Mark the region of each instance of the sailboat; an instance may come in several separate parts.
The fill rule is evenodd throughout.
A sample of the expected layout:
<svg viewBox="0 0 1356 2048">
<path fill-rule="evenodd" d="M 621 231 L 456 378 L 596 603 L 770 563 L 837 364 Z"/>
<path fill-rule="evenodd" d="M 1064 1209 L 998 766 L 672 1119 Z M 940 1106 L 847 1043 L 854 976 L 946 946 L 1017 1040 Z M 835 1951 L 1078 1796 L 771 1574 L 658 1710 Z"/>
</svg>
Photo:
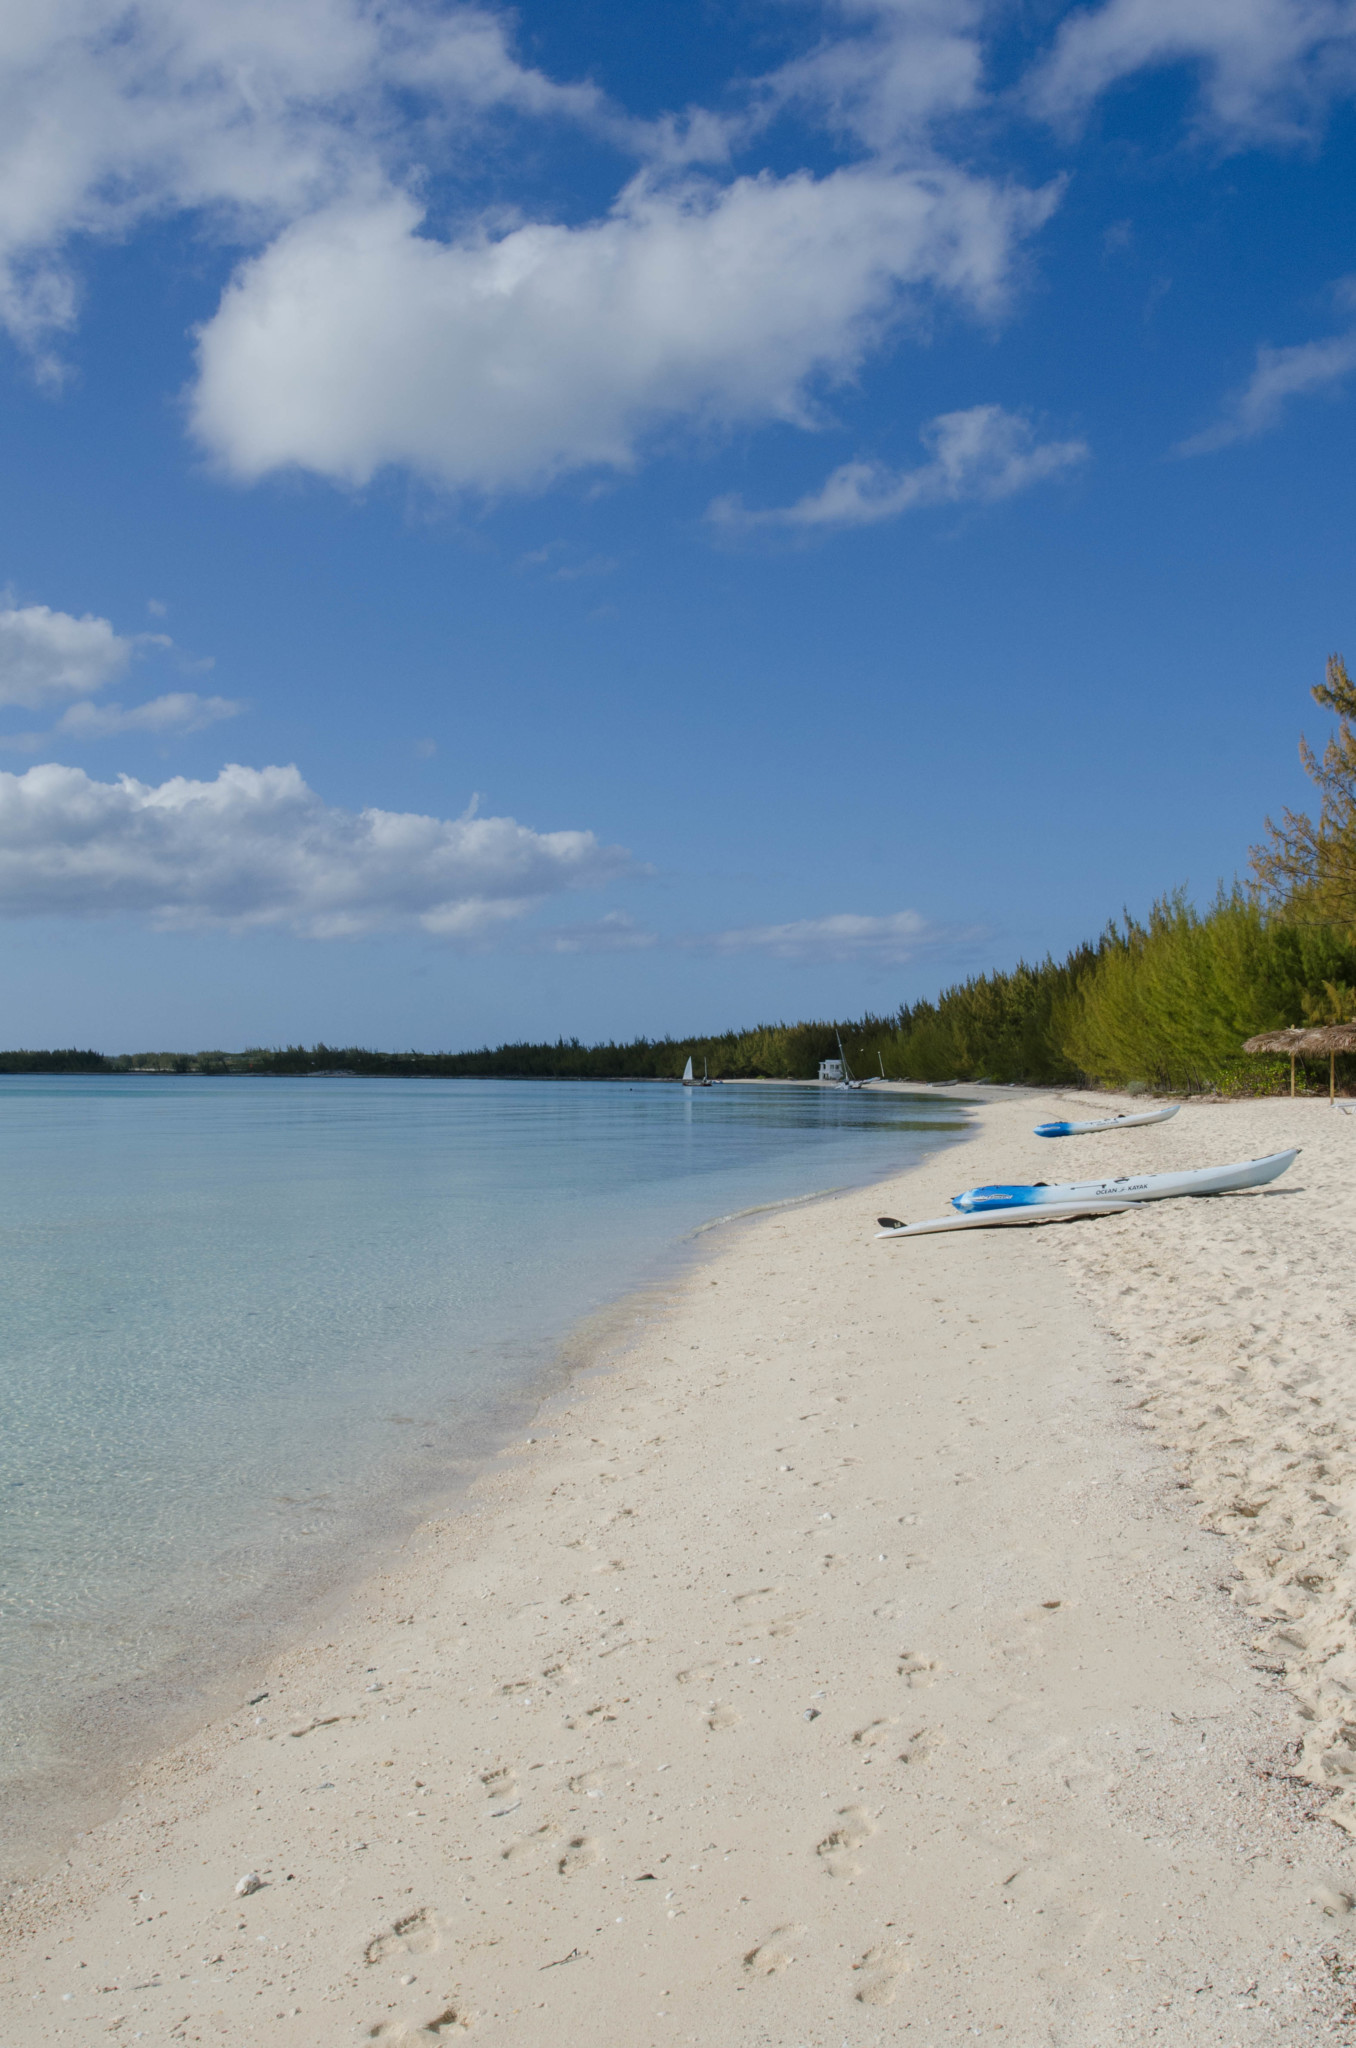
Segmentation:
<svg viewBox="0 0 1356 2048">
<path fill-rule="evenodd" d="M 852 1076 L 843 1048 L 840 1034 L 836 1033 L 839 1050 L 840 1061 L 843 1069 L 843 1078 L 839 1085 L 851 1089 L 860 1089 L 864 1086 L 864 1082 Z"/>
<path fill-rule="evenodd" d="M 682 1077 L 682 1084 L 686 1087 L 710 1087 L 714 1085 L 709 1078 L 706 1058 L 703 1063 L 703 1077 L 699 1080 L 695 1078 L 693 1059 L 689 1055 Z"/>
</svg>

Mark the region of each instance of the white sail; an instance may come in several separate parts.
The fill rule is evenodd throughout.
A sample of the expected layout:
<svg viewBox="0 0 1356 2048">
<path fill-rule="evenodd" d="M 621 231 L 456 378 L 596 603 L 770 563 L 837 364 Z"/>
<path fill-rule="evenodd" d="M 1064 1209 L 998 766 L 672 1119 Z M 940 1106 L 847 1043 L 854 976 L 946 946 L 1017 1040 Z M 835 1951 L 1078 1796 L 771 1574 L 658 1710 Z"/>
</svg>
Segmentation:
<svg viewBox="0 0 1356 2048">
<path fill-rule="evenodd" d="M 683 1084 L 689 1086 L 694 1085 L 694 1076 L 693 1059 L 688 1057 L 682 1077 Z"/>
</svg>

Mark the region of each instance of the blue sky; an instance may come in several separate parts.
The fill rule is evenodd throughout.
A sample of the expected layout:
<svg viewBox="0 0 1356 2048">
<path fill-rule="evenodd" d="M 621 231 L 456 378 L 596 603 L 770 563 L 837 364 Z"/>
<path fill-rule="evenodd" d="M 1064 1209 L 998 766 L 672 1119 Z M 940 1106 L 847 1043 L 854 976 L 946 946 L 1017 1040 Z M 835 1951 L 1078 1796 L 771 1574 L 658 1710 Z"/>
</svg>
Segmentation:
<svg viewBox="0 0 1356 2048">
<path fill-rule="evenodd" d="M 0 384 L 9 486 L 0 509 L 0 1043 L 189 1047 L 310 1039 L 427 1047 L 575 1033 L 587 1038 L 889 1008 L 963 973 L 1067 947 L 1178 883 L 1202 895 L 1243 867 L 1266 812 L 1304 799 L 1295 736 L 1323 728 L 1306 694 L 1332 648 L 1351 651 L 1356 357 L 1356 8 L 1339 0 L 1124 0 L 1037 9 L 967 0 L 592 0 L 512 11 L 405 0 L 10 0 L 0 24 Z"/>
</svg>

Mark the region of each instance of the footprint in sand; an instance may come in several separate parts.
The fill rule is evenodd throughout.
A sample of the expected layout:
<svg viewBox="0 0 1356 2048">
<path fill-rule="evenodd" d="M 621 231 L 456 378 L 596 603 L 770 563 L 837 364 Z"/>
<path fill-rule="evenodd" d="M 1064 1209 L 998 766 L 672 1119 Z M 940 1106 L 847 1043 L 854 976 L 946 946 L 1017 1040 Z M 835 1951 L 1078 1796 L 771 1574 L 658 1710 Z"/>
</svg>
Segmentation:
<svg viewBox="0 0 1356 2048">
<path fill-rule="evenodd" d="M 569 1839 L 557 1861 L 557 1870 L 562 1875 L 572 1875 L 599 1862 L 603 1852 L 592 1839 L 582 1835 L 577 1835 Z"/>
<path fill-rule="evenodd" d="M 730 1729 L 738 1723 L 741 1717 L 735 1710 L 726 1704 L 717 1703 L 708 1708 L 704 1717 L 707 1728 L 714 1732 Z"/>
<path fill-rule="evenodd" d="M 567 1779 L 568 1790 L 577 1796 L 603 1792 L 609 1783 L 614 1783 L 630 1771 L 634 1771 L 635 1765 L 622 1762 L 597 1765 Z"/>
<path fill-rule="evenodd" d="M 852 1966 L 854 1973 L 862 1973 L 854 1994 L 857 2001 L 869 2006 L 883 2006 L 893 2002 L 897 1992 L 898 1980 L 909 1968 L 909 1964 L 894 1951 L 884 1946 L 876 1946 L 866 1951 Z"/>
<path fill-rule="evenodd" d="M 684 1669 L 675 1674 L 676 1681 L 679 1685 L 692 1683 L 707 1685 L 713 1680 L 717 1673 L 718 1667 L 715 1663 L 700 1663 Z"/>
<path fill-rule="evenodd" d="M 941 1667 L 936 1661 L 913 1651 L 901 1651 L 896 1673 L 912 1688 L 919 1688 L 933 1684 L 941 1674 Z"/>
<path fill-rule="evenodd" d="M 457 2003 L 449 2001 L 436 2013 L 426 2020 L 398 2020 L 378 2022 L 367 2028 L 365 2038 L 394 2044 L 398 2043 L 445 2039 L 453 2029 L 467 2029 L 472 2023 L 472 2015 L 462 2009 Z"/>
<path fill-rule="evenodd" d="M 865 1809 L 858 1805 L 839 1810 L 839 1825 L 817 1844 L 816 1854 L 823 1862 L 828 1874 L 835 1877 L 855 1875 L 860 1867 L 855 1854 L 875 1834 L 876 1829 Z"/>
<path fill-rule="evenodd" d="M 899 1755 L 898 1761 L 907 1764 L 919 1764 L 924 1762 L 945 1742 L 945 1736 L 940 1729 L 924 1727 L 915 1731 Z"/>
<path fill-rule="evenodd" d="M 890 1731 L 899 1724 L 900 1716 L 888 1716 L 875 1719 L 856 1731 L 852 1737 L 852 1745 L 865 1749 L 870 1749 L 889 1738 Z"/>
<path fill-rule="evenodd" d="M 518 1790 L 518 1778 L 513 1766 L 496 1767 L 480 1774 L 480 1781 L 492 1803 L 511 1797 Z"/>
<path fill-rule="evenodd" d="M 533 1860 L 547 1848 L 553 1832 L 550 1822 L 527 1834 L 517 1837 L 500 1851 L 500 1858 L 513 1864 L 520 1864 Z"/>
<path fill-rule="evenodd" d="M 438 1949 L 441 1943 L 434 1915 L 428 1909 L 420 1908 L 397 1919 L 391 1927 L 369 1941 L 364 1951 L 364 1959 L 367 1964 L 376 1964 L 395 1956 L 428 1954 Z"/>
<path fill-rule="evenodd" d="M 796 1960 L 795 1947 L 798 1937 L 805 1933 L 805 1927 L 798 1925 L 787 1925 L 774 1928 L 764 1940 L 746 1952 L 742 1960 L 745 1972 L 753 1976 L 770 1976 L 781 1973 Z"/>
</svg>

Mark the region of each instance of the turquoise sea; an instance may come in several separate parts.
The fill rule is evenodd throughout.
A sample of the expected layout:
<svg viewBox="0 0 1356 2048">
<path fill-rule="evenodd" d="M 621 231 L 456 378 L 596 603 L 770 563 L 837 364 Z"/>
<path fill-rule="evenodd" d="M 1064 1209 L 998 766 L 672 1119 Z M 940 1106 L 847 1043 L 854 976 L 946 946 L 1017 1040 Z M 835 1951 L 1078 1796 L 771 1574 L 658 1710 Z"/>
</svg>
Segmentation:
<svg viewBox="0 0 1356 2048">
<path fill-rule="evenodd" d="M 6 1306 L 0 1333 L 0 1828 L 11 1872 L 24 1869 L 114 1783 L 125 1759 L 217 1699 L 216 1689 L 417 1511 L 448 1495 L 543 1380 L 571 1327 L 623 1294 L 671 1275 L 708 1223 L 758 1207 L 881 1178 L 964 1134 L 963 1111 L 935 1096 L 739 1084 L 692 1092 L 657 1084 L 158 1077 L 0 1077 L 0 1242 Z"/>
</svg>

